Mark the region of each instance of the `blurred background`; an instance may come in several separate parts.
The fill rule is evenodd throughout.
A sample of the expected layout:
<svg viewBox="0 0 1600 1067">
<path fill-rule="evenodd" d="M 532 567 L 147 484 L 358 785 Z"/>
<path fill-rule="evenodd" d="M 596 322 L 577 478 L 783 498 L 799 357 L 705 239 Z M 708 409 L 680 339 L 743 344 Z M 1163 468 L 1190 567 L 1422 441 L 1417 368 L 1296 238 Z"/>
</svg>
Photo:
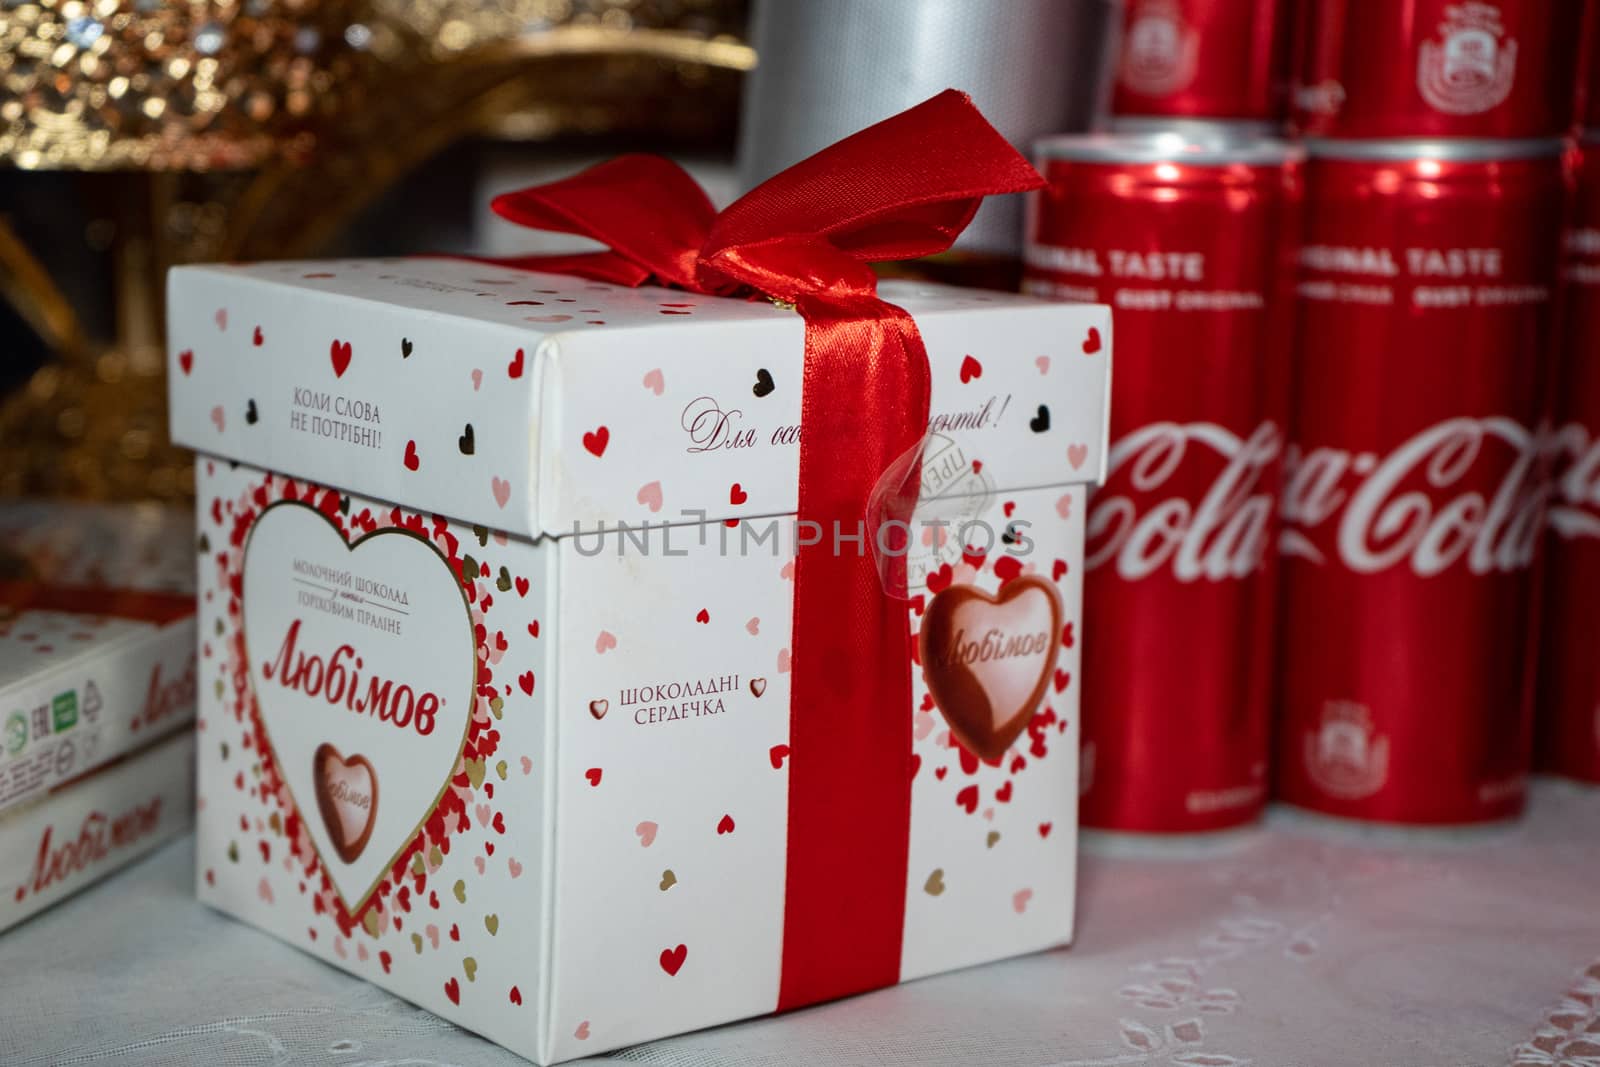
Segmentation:
<svg viewBox="0 0 1600 1067">
<path fill-rule="evenodd" d="M 967 89 L 994 123 L 1021 148 L 1042 134 L 1086 129 L 1105 108 L 1120 3 L 1115 0 L 806 0 L 244 0 L 168 3 L 157 0 L 0 1 L 0 495 L 184 501 L 193 493 L 190 460 L 167 442 L 162 346 L 163 274 L 174 263 L 433 251 L 492 255 L 561 249 L 559 242 L 496 221 L 487 206 L 497 192 L 559 177 L 622 151 L 656 151 L 683 161 L 720 204 L 827 143 L 952 85 Z M 1020 205 L 990 206 L 942 267 L 970 281 L 1015 289 L 1020 276 Z"/>
</svg>

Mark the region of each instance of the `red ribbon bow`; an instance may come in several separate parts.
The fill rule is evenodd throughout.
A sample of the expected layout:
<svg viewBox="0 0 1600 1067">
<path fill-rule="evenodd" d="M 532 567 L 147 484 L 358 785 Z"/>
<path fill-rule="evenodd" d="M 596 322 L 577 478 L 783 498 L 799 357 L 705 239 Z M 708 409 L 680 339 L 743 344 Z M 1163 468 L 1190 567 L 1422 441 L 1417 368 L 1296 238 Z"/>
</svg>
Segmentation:
<svg viewBox="0 0 1600 1067">
<path fill-rule="evenodd" d="M 793 625 L 788 858 L 780 1010 L 899 981 L 910 819 L 910 638 L 906 605 L 883 592 L 876 564 L 860 540 L 855 553 L 840 552 L 833 533 L 876 535 L 865 527 L 869 496 L 885 471 L 923 439 L 929 416 L 929 367 L 921 336 L 907 312 L 878 298 L 872 261 L 913 258 L 946 251 L 987 195 L 1031 190 L 1044 182 L 961 93 L 950 90 L 839 142 L 770 179 L 718 214 L 696 182 L 676 164 L 658 157 L 629 154 L 571 177 L 496 198 L 493 210 L 519 225 L 599 239 L 610 251 L 496 262 L 635 286 L 650 282 L 722 296 L 759 294 L 794 305 L 805 321 L 798 517 L 801 530 L 823 530 L 818 543 L 798 547 Z M 890 517 L 908 519 L 910 501 L 891 502 Z"/>
</svg>

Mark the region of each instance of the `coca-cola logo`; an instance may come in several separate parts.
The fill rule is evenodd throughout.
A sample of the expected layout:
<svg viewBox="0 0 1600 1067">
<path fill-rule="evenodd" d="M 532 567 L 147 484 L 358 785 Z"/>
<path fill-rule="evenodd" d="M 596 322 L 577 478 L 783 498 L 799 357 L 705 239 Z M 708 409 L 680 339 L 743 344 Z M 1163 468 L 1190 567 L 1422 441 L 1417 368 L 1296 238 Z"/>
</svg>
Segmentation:
<svg viewBox="0 0 1600 1067">
<path fill-rule="evenodd" d="M 1413 435 L 1385 456 L 1330 447 L 1304 449 L 1292 444 L 1286 453 L 1280 543 L 1283 554 L 1325 565 L 1331 553 L 1352 572 L 1375 573 L 1404 564 L 1421 577 L 1435 576 L 1460 563 L 1473 574 L 1506 573 L 1528 568 L 1532 561 L 1549 490 L 1538 478 L 1540 443 L 1532 431 L 1507 416 L 1448 418 Z"/>
<path fill-rule="evenodd" d="M 1554 495 L 1548 510 L 1548 525 L 1559 536 L 1569 539 L 1586 537 L 1600 539 L 1600 434 L 1591 435 L 1587 427 L 1577 423 L 1569 423 L 1555 430 L 1551 437 L 1549 452 L 1555 457 Z"/>
<path fill-rule="evenodd" d="M 1094 495 L 1087 523 L 1085 564 L 1091 569 L 1112 563 L 1123 580 L 1141 580 L 1168 566 L 1181 582 L 1237 580 L 1260 569 L 1269 547 L 1274 501 L 1267 474 L 1282 452 L 1282 432 L 1272 421 L 1265 421 L 1245 438 L 1213 423 L 1152 423 L 1122 437 L 1110 448 L 1106 482 Z M 1195 484 L 1196 471 L 1217 468 L 1203 492 L 1184 492 L 1178 486 Z"/>
</svg>

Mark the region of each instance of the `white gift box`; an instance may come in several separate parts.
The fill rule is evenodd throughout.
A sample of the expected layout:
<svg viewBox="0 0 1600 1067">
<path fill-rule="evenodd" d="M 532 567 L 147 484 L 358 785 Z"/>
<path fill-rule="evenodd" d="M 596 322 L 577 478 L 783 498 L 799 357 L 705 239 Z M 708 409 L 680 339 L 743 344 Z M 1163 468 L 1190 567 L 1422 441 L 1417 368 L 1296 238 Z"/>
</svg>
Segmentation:
<svg viewBox="0 0 1600 1067">
<path fill-rule="evenodd" d="M 424 259 L 179 268 L 169 278 L 172 435 L 198 451 L 201 646 L 200 897 L 543 1064 L 777 1009 L 796 893 L 818 892 L 792 864 L 791 768 L 827 762 L 827 751 L 791 751 L 790 661 L 799 445 L 804 324 L 773 304 L 600 284 L 464 261 Z M 888 282 L 880 294 L 914 315 L 931 361 L 932 417 L 908 562 L 907 650 L 913 702 L 903 710 L 909 799 L 902 928 L 871 932 L 898 940 L 900 980 L 1069 942 L 1072 933 L 1077 765 L 1077 676 L 1084 491 L 1102 466 L 1111 324 L 1105 308 Z M 849 910 L 851 886 L 820 887 Z"/>
<path fill-rule="evenodd" d="M 196 639 L 193 599 L 192 522 L 186 512 L 137 507 L 28 502 L 0 507 L 0 660 L 0 814 L 193 723 L 196 682 Z"/>
<path fill-rule="evenodd" d="M 100 880 L 191 827 L 194 816 L 194 732 L 185 730 L 0 814 L 0 869 L 5 872 L 4 894 L 0 894 L 0 931 L 5 929 Z"/>
</svg>

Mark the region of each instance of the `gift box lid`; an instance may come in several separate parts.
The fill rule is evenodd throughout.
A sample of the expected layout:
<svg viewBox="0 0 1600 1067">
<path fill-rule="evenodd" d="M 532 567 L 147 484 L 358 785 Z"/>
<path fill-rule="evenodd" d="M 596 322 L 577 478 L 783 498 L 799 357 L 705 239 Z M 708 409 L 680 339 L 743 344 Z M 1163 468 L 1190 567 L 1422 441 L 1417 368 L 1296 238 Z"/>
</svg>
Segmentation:
<svg viewBox="0 0 1600 1067">
<path fill-rule="evenodd" d="M 181 267 L 168 276 L 172 438 L 201 452 L 526 536 L 559 535 L 625 524 L 685 523 L 792 514 L 796 510 L 804 330 L 799 314 L 766 301 L 719 298 L 654 287 L 630 288 L 458 259 L 424 258 Z M 915 316 L 932 371 L 931 450 L 960 469 L 924 469 L 925 494 L 1001 491 L 1099 480 L 1104 460 L 1111 332 L 1110 309 L 992 292 L 886 280 L 879 294 Z"/>
</svg>

